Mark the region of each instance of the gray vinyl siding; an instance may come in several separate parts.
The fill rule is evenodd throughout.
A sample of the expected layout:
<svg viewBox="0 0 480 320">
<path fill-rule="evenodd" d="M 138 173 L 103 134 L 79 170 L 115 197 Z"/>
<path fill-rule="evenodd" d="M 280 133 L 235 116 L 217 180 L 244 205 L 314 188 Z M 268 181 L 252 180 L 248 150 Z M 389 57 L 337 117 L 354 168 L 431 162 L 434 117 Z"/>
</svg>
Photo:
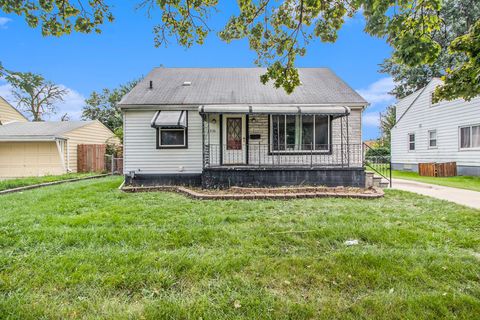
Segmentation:
<svg viewBox="0 0 480 320">
<path fill-rule="evenodd" d="M 404 98 L 396 104 L 396 121 L 399 121 L 400 117 L 405 113 L 407 109 L 414 101 L 417 97 L 422 91 L 424 89 L 421 89 L 417 91 Z"/>
<path fill-rule="evenodd" d="M 459 127 L 469 125 L 480 124 L 480 96 L 468 102 L 461 100 L 442 102 L 432 106 L 431 101 L 431 94 L 435 87 L 440 84 L 440 80 L 434 79 L 429 84 L 392 130 L 392 163 L 406 165 L 405 168 L 415 168 L 415 164 L 426 162 L 445 162 L 456 161 L 458 166 L 480 166 L 480 150 L 459 150 Z M 428 135 L 430 130 L 436 130 L 437 136 L 437 148 L 429 148 L 429 139 Z M 406 99 L 410 101 L 400 101 L 397 110 L 397 118 L 401 118 L 401 113 L 405 111 L 413 99 Z M 414 133 L 416 146 L 414 151 L 408 151 L 408 137 L 409 133 Z"/>
<path fill-rule="evenodd" d="M 126 110 L 124 113 L 124 169 L 126 174 L 131 171 L 144 174 L 163 174 L 202 173 L 202 135 L 201 118 L 198 111 L 188 111 L 188 148 L 184 149 L 156 149 L 156 130 L 149 125 L 154 115 L 155 111 L 134 111 Z"/>
</svg>

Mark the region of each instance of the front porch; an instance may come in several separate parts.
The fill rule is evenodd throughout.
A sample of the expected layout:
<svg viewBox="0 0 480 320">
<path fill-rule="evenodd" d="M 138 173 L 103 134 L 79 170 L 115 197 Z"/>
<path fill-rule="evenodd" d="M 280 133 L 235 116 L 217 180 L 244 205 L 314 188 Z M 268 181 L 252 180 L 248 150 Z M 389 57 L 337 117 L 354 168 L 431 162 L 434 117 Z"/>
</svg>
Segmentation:
<svg viewBox="0 0 480 320">
<path fill-rule="evenodd" d="M 237 107 L 233 111 L 227 106 L 200 107 L 202 119 L 203 147 L 202 152 L 203 166 L 202 183 L 203 187 L 260 186 L 311 185 L 364 187 L 365 183 L 363 148 L 361 141 L 360 126 L 360 118 L 350 122 L 350 109 L 346 107 L 333 107 L 317 106 L 301 107 L 297 106 L 264 108 L 258 113 L 253 107 Z M 350 137 L 352 131 L 354 136 Z"/>
<path fill-rule="evenodd" d="M 203 168 L 233 167 L 244 166 L 260 168 L 283 167 L 314 168 L 338 168 L 363 167 L 363 147 L 361 142 L 360 119 L 354 119 L 353 124 L 350 120 L 350 109 L 346 107 L 278 107 L 267 113 L 263 107 L 259 113 L 253 107 L 246 107 L 243 113 L 239 106 L 234 110 L 227 106 L 213 108 L 201 107 L 200 112 L 202 119 L 203 151 L 202 149 Z"/>
</svg>

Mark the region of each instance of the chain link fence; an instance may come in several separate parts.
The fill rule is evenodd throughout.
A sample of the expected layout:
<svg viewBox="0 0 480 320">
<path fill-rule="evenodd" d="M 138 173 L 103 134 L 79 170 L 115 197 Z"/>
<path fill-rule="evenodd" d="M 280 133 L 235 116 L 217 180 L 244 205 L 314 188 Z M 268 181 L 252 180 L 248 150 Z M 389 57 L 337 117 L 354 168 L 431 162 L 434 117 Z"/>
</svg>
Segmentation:
<svg viewBox="0 0 480 320">
<path fill-rule="evenodd" d="M 123 175 L 123 157 L 117 157 L 114 155 L 105 155 L 105 170 L 110 173 L 113 174 L 119 175 Z"/>
</svg>

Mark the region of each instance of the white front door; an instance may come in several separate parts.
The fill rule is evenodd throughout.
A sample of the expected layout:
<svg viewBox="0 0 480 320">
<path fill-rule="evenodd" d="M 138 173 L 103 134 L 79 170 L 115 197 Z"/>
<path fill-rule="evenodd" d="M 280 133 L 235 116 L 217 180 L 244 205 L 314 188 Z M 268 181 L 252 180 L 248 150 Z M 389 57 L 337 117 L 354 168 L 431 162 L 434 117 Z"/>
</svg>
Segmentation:
<svg viewBox="0 0 480 320">
<path fill-rule="evenodd" d="M 245 115 L 224 115 L 223 118 L 223 164 L 246 164 L 246 119 Z"/>
</svg>

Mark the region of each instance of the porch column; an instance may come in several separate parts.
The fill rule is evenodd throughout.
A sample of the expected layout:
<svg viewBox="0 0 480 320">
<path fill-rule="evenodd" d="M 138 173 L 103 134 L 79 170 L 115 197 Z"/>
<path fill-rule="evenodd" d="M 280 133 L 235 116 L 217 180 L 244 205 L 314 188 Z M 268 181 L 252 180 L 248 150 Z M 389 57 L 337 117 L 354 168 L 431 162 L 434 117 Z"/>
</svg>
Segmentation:
<svg viewBox="0 0 480 320">
<path fill-rule="evenodd" d="M 341 159 L 341 163 L 342 169 L 344 166 L 344 148 L 343 144 L 344 136 L 344 132 L 343 117 L 340 117 L 341 135 L 340 140 L 341 144 L 340 146 L 341 151 L 340 153 Z"/>
<path fill-rule="evenodd" d="M 205 157 L 205 114 L 201 114 L 202 124 L 202 167 L 204 170 L 205 166 L 205 162 L 206 164 Z"/>
<path fill-rule="evenodd" d="M 350 167 L 350 152 L 349 135 L 349 115 L 347 115 L 346 118 L 346 143 L 347 161 L 347 166 Z"/>
</svg>

